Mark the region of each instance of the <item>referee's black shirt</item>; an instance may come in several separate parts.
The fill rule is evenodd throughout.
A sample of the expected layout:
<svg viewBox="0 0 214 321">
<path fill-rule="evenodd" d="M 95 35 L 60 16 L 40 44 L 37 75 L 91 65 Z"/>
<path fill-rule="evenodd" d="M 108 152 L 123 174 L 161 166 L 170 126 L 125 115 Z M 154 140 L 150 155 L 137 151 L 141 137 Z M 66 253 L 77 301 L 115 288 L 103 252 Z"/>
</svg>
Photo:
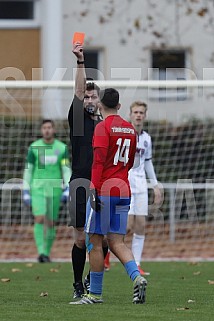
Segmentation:
<svg viewBox="0 0 214 321">
<path fill-rule="evenodd" d="M 70 129 L 70 137 L 72 149 L 72 175 L 71 179 L 82 178 L 91 179 L 91 171 L 93 159 L 93 154 L 92 141 L 95 127 L 101 120 L 95 120 L 91 119 L 90 115 L 85 111 L 83 104 L 83 99 L 82 101 L 75 95 L 69 111 L 68 118 L 69 125 Z"/>
</svg>

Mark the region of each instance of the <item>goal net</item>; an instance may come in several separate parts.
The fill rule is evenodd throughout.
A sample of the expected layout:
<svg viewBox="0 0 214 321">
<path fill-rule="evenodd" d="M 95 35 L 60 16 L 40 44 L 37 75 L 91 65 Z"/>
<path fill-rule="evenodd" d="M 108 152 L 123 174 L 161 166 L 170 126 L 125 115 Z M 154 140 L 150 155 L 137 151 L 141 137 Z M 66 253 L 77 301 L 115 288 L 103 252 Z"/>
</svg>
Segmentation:
<svg viewBox="0 0 214 321">
<path fill-rule="evenodd" d="M 153 205 L 153 190 L 149 187 L 149 215 L 147 219 L 145 249 L 142 259 L 193 259 L 197 258 L 212 259 L 214 242 L 214 172 L 213 161 L 214 139 L 214 111 L 212 117 L 202 117 L 201 113 L 187 113 L 197 95 L 197 104 L 205 96 L 211 97 L 209 103 L 213 103 L 211 94 L 213 89 L 205 85 L 203 93 L 198 94 L 198 87 L 194 89 L 194 84 L 180 86 L 179 91 L 173 82 L 167 82 L 170 88 L 166 92 L 166 87 L 159 89 L 160 83 L 152 83 L 136 84 L 137 89 L 128 82 L 103 82 L 100 87 L 112 85 L 120 90 L 123 108 L 121 110 L 122 117 L 129 118 L 129 105 L 135 100 L 142 100 L 148 103 L 148 117 L 144 127 L 152 137 L 153 145 L 153 161 L 158 180 L 164 191 L 164 200 L 160 207 Z M 70 149 L 68 124 L 66 117 L 73 95 L 73 82 L 62 82 L 58 84 L 39 82 L 18 82 L 4 89 L 4 84 L 0 82 L 0 149 L 1 153 L 0 170 L 0 260 L 24 260 L 35 259 L 37 255 L 33 237 L 33 217 L 30 209 L 25 206 L 22 201 L 22 181 L 26 155 L 29 144 L 40 137 L 40 127 L 42 119 L 47 118 L 53 119 L 56 124 L 57 138 L 66 143 Z M 69 217 L 68 206 L 61 204 L 57 227 L 57 237 L 51 254 L 52 260 L 69 260 L 74 231 L 68 225 Z M 182 109 L 185 117 L 179 119 L 172 116 Z M 130 236 L 127 236 L 127 242 L 130 243 Z"/>
</svg>

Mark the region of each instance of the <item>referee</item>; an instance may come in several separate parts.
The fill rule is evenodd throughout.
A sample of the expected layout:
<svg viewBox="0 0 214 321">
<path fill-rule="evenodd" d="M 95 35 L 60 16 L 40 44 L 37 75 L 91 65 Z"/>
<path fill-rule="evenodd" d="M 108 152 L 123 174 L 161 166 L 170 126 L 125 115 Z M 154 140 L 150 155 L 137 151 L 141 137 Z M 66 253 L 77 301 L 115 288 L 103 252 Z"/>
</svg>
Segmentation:
<svg viewBox="0 0 214 321">
<path fill-rule="evenodd" d="M 70 130 L 70 137 L 72 149 L 72 174 L 70 182 L 70 200 L 69 205 L 71 222 L 70 225 L 74 227 L 74 244 L 71 253 L 74 276 L 74 284 L 73 282 L 74 292 L 73 297 L 74 299 L 79 298 L 84 294 L 83 279 L 83 274 L 86 258 L 86 252 L 84 228 L 86 217 L 86 205 L 88 196 L 91 177 L 91 171 L 93 159 L 93 155 L 92 140 L 95 127 L 101 120 L 97 113 L 99 100 L 99 87 L 93 82 L 86 83 L 86 75 L 85 71 L 83 47 L 80 43 L 76 42 L 73 47 L 73 52 L 77 59 L 77 67 L 75 83 L 75 95 L 68 114 L 68 119 Z M 84 286 L 88 291 L 90 283 L 89 276 L 87 276 L 84 281 Z M 107 244 L 105 244 L 103 248 L 104 257 L 107 254 L 108 250 Z"/>
</svg>

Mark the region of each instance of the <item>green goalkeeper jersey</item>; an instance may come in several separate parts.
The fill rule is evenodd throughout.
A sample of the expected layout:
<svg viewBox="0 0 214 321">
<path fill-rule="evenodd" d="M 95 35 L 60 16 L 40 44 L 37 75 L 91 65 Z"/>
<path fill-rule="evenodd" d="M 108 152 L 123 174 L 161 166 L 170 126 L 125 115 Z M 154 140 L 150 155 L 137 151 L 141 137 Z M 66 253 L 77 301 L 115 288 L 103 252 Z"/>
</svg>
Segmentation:
<svg viewBox="0 0 214 321">
<path fill-rule="evenodd" d="M 43 139 L 39 139 L 31 144 L 28 150 L 26 168 L 24 174 L 24 189 L 31 189 L 31 191 L 35 189 L 44 189 L 44 192 L 47 196 L 52 194 L 54 188 L 62 188 L 63 184 L 68 185 L 71 173 L 68 156 L 67 146 L 59 140 L 55 139 L 52 144 L 45 143 Z"/>
</svg>

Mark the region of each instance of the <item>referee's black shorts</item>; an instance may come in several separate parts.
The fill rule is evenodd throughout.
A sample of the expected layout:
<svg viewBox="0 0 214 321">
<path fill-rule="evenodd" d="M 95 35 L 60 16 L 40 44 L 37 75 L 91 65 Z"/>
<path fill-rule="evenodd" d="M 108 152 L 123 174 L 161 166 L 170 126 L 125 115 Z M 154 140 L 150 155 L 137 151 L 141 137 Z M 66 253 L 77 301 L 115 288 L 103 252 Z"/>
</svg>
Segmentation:
<svg viewBox="0 0 214 321">
<path fill-rule="evenodd" d="M 69 226 L 72 226 L 76 228 L 83 228 L 85 224 L 86 218 L 86 205 L 88 200 L 89 192 L 90 181 L 87 179 L 82 178 L 78 178 L 72 179 L 72 177 L 69 186 L 69 213 L 70 219 Z"/>
</svg>

